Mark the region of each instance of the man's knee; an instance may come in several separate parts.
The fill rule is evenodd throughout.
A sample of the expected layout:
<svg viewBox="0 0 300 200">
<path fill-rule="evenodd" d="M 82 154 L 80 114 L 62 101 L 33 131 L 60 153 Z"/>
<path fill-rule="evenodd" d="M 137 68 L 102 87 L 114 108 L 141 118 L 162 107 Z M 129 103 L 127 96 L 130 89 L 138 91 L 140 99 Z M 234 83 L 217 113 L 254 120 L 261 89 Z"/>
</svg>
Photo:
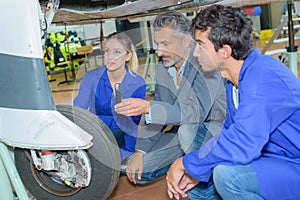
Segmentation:
<svg viewBox="0 0 300 200">
<path fill-rule="evenodd" d="M 232 166 L 218 165 L 214 168 L 213 173 L 213 181 L 216 189 L 220 195 L 225 196 L 226 196 L 233 193 L 238 194 L 244 191 L 248 190 L 249 185 L 247 184 L 251 183 L 255 183 L 251 180 L 256 178 L 255 173 L 256 172 L 252 173 L 251 168 L 247 165 L 238 165 Z M 255 184 L 257 184 L 256 181 Z"/>
<path fill-rule="evenodd" d="M 234 179 L 233 168 L 232 166 L 218 165 L 214 168 L 213 173 L 213 179 L 214 185 L 218 193 L 221 195 L 225 194 L 231 190 L 232 185 L 236 181 L 232 180 Z"/>
<path fill-rule="evenodd" d="M 213 181 L 215 185 L 216 188 L 221 185 L 222 186 L 224 186 L 224 184 L 231 180 L 232 174 L 232 166 L 218 165 L 214 168 L 213 173 Z"/>
<path fill-rule="evenodd" d="M 202 124 L 182 124 L 178 130 L 178 141 L 180 146 L 185 153 L 188 153 L 195 150 L 199 149 L 202 145 L 205 138 L 208 132 L 207 131 L 206 127 Z"/>
<path fill-rule="evenodd" d="M 180 146 L 184 152 L 187 152 L 190 147 L 192 146 L 193 140 L 194 140 L 197 133 L 198 128 L 198 124 L 183 124 L 179 127 L 178 132 L 178 141 Z"/>
</svg>

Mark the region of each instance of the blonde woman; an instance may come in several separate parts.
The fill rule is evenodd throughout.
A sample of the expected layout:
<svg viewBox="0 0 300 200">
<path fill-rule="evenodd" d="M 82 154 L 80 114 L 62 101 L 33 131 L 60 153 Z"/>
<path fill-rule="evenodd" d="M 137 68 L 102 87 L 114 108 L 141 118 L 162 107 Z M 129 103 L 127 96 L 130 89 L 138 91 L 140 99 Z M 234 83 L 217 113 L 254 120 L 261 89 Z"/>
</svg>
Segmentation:
<svg viewBox="0 0 300 200">
<path fill-rule="evenodd" d="M 86 109 L 95 114 L 110 128 L 116 139 L 121 151 L 121 159 L 123 160 L 132 154 L 135 150 L 135 146 L 138 128 L 141 117 L 141 115 L 137 116 L 129 117 L 117 114 L 114 110 L 114 105 L 116 104 L 115 89 L 115 83 L 121 83 L 122 93 L 122 98 L 131 98 L 129 97 L 145 99 L 146 93 L 146 84 L 143 78 L 134 72 L 138 66 L 138 61 L 135 48 L 129 36 L 123 32 L 118 33 L 114 33 L 108 36 L 104 44 L 104 52 L 105 66 L 97 68 L 86 73 L 83 78 L 80 87 L 78 95 L 74 100 L 74 105 Z"/>
</svg>

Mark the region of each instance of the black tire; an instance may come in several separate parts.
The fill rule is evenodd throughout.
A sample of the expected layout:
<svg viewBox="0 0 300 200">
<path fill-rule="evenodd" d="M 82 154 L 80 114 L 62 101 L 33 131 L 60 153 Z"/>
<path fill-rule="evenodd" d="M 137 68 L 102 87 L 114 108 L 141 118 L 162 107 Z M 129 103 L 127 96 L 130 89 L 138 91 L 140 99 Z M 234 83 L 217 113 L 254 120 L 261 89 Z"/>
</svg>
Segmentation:
<svg viewBox="0 0 300 200">
<path fill-rule="evenodd" d="M 57 110 L 80 127 L 93 136 L 93 146 L 86 151 L 92 166 L 92 176 L 90 184 L 88 187 L 82 188 L 75 190 L 54 181 L 44 173 L 36 170 L 28 157 L 28 150 L 17 148 L 15 150 L 15 161 L 18 172 L 25 186 L 32 195 L 38 200 L 81 200 L 85 199 L 92 200 L 106 199 L 114 189 L 119 179 L 120 169 L 120 155 L 117 143 L 111 131 L 98 117 L 83 109 L 66 105 L 57 105 Z M 66 196 L 57 196 L 48 192 L 44 189 L 40 185 L 41 183 L 46 184 L 49 190 L 53 189 L 54 193 L 58 193 Z"/>
</svg>

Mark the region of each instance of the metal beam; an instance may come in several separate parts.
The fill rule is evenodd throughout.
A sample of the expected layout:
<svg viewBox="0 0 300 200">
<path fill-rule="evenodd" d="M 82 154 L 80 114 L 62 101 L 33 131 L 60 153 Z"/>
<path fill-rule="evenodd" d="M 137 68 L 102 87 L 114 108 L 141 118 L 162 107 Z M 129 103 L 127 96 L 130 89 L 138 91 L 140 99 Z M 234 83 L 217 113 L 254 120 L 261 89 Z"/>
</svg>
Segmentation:
<svg viewBox="0 0 300 200">
<path fill-rule="evenodd" d="M 55 17 L 54 15 L 53 23 L 60 24 L 66 23 L 67 24 L 79 24 L 98 23 L 107 19 L 114 18 L 121 19 L 125 19 L 139 17 L 144 17 L 156 15 L 161 12 L 164 12 L 170 10 L 176 10 L 180 12 L 199 12 L 203 8 L 213 4 L 221 4 L 227 6 L 254 6 L 268 4 L 276 2 L 286 2 L 286 0 L 225 0 L 187 0 L 138 0 L 133 2 L 128 2 L 116 7 L 110 9 L 99 11 L 83 12 L 72 10 L 62 8 L 57 11 Z"/>
</svg>

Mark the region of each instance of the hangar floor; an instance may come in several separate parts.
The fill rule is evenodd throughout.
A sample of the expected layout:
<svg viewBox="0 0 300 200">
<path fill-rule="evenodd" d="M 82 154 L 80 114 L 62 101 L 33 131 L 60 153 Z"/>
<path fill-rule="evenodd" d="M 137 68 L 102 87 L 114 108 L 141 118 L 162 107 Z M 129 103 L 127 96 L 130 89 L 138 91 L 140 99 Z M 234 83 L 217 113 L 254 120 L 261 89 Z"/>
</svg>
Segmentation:
<svg viewBox="0 0 300 200">
<path fill-rule="evenodd" d="M 109 199 L 112 200 L 137 200 L 139 199 L 150 200 L 154 199 L 159 200 L 165 200 L 169 199 L 167 195 L 167 188 L 166 183 L 164 177 L 150 184 L 143 186 L 138 186 L 130 184 L 126 177 L 120 177 L 119 182 L 113 193 L 111 195 Z M 58 73 L 51 75 L 52 80 L 54 78 L 57 80 L 50 82 L 50 84 L 53 92 L 53 96 L 56 104 L 66 104 L 71 105 L 74 98 L 77 94 L 80 83 L 80 81 L 70 83 L 66 84 L 57 84 L 61 81 L 64 81 L 64 73 Z M 275 50 L 273 49 L 283 48 L 289 44 L 286 43 L 279 44 L 272 44 L 269 50 Z M 254 40 L 254 46 L 262 50 L 265 44 L 258 40 Z M 83 68 L 77 71 L 77 79 L 80 79 L 83 75 L 85 71 L 83 66 Z M 142 64 L 138 71 L 142 76 L 144 70 Z M 300 69 L 298 69 L 298 77 L 300 77 Z M 139 62 L 141 63 L 145 63 L 144 59 Z M 278 58 L 279 54 L 272 56 Z M 66 73 L 70 76 L 72 74 L 69 72 Z M 89 67 L 88 70 L 89 70 L 95 67 Z M 296 44 L 300 42 L 296 40 Z M 151 98 L 150 94 L 147 98 Z"/>
</svg>

